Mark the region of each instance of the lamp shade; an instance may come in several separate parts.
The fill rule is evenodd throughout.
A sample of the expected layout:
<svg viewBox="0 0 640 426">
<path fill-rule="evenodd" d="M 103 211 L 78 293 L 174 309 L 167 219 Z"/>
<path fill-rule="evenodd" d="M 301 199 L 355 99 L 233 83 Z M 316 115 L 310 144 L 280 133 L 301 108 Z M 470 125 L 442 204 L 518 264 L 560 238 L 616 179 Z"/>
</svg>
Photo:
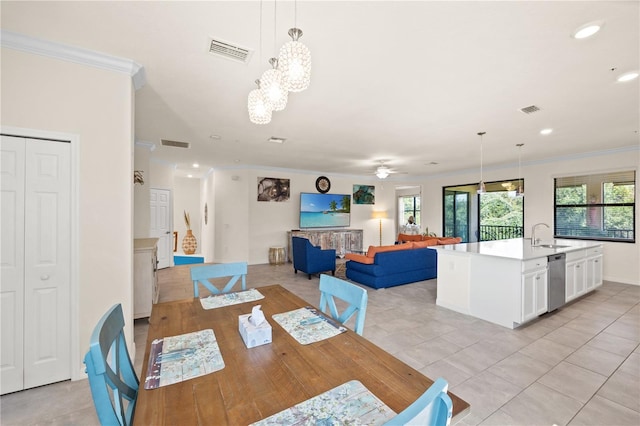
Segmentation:
<svg viewBox="0 0 640 426">
<path fill-rule="evenodd" d="M 387 212 L 388 211 L 383 210 L 381 211 L 373 211 L 372 214 L 372 218 L 375 219 L 384 219 L 388 217 Z"/>
<path fill-rule="evenodd" d="M 269 62 L 273 67 L 264 72 L 260 80 L 260 89 L 262 96 L 272 107 L 273 111 L 281 111 L 286 107 L 288 99 L 288 93 L 283 84 L 283 76 L 280 70 L 277 69 L 278 62 L 276 58 L 271 58 Z"/>
<path fill-rule="evenodd" d="M 256 84 L 258 84 L 258 89 L 255 89 L 249 93 L 248 100 L 248 109 L 250 121 L 256 124 L 267 124 L 271 121 L 272 115 L 272 106 L 264 98 L 260 89 L 260 81 L 256 79 Z"/>
<path fill-rule="evenodd" d="M 302 30 L 295 28 L 291 28 L 288 33 L 293 40 L 286 43 L 281 47 L 278 60 L 279 64 L 278 68 L 282 71 L 284 86 L 289 92 L 299 92 L 305 90 L 310 85 L 311 63 L 311 55 L 309 49 L 302 43 L 297 40 L 302 34 Z"/>
</svg>

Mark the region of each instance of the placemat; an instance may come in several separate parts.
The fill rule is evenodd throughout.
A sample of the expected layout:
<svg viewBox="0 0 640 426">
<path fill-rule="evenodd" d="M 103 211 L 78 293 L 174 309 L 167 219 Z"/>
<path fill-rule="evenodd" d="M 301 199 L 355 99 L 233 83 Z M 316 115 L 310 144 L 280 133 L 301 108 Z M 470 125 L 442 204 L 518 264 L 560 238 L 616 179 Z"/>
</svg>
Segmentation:
<svg viewBox="0 0 640 426">
<path fill-rule="evenodd" d="M 346 331 L 347 329 L 319 312 L 313 307 L 308 306 L 306 307 L 283 313 L 273 315 L 272 318 L 279 324 L 293 337 L 300 343 L 304 345 L 323 340 L 337 335 Z"/>
<path fill-rule="evenodd" d="M 212 328 L 200 331 L 153 340 L 151 347 L 144 389 L 153 389 L 205 375 L 224 368 L 225 365 Z"/>
<path fill-rule="evenodd" d="M 205 310 L 243 303 L 249 302 L 265 298 L 258 290 L 254 289 L 244 291 L 235 292 L 212 296 L 200 299 L 201 305 Z"/>
<path fill-rule="evenodd" d="M 292 425 L 379 425 L 392 419 L 397 414 L 380 400 L 359 381 L 353 380 L 307 400 L 255 423 L 251 426 Z"/>
</svg>

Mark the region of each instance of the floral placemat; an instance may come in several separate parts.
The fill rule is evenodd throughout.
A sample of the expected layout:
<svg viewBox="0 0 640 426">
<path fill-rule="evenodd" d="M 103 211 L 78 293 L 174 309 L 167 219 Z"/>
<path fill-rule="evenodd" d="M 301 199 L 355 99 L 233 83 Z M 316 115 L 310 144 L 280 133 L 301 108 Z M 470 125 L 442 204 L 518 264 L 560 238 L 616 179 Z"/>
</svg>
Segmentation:
<svg viewBox="0 0 640 426">
<path fill-rule="evenodd" d="M 224 368 L 225 365 L 212 328 L 176 336 L 167 337 L 162 339 L 156 339 L 152 342 L 144 388 L 153 389 L 205 375 Z"/>
<path fill-rule="evenodd" d="M 359 381 L 353 380 L 339 386 L 255 423 L 251 426 L 300 425 L 378 425 L 383 424 L 393 418 L 397 414 L 380 400 Z"/>
<path fill-rule="evenodd" d="M 331 319 L 326 317 L 314 308 L 309 306 L 284 313 L 272 315 L 273 319 L 279 324 L 293 337 L 300 343 L 304 345 L 323 340 L 345 332 L 347 329 Z"/>
<path fill-rule="evenodd" d="M 201 305 L 205 310 L 218 308 L 243 303 L 250 302 L 265 298 L 257 289 L 251 289 L 245 291 L 235 292 L 212 296 L 200 299 Z"/>
</svg>

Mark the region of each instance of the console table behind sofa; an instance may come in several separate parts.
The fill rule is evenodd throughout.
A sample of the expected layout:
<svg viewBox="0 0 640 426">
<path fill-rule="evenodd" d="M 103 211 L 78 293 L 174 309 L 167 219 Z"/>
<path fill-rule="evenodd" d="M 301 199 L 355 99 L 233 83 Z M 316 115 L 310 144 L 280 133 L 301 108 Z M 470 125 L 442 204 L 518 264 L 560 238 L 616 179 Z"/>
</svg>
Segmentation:
<svg viewBox="0 0 640 426">
<path fill-rule="evenodd" d="M 314 245 L 319 246 L 323 249 L 335 249 L 337 255 L 342 256 L 348 252 L 361 252 L 363 241 L 363 230 L 359 229 L 332 229 L 330 230 L 295 230 L 287 232 L 287 243 L 288 261 L 292 263 L 292 242 L 291 238 L 294 236 L 306 238 Z"/>
</svg>

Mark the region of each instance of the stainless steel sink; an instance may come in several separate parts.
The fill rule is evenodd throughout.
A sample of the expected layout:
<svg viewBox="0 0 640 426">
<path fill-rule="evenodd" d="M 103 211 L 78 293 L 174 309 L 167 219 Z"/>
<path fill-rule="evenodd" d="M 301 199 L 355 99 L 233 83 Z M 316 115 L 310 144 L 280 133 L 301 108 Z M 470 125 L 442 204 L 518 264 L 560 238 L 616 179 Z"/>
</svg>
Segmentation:
<svg viewBox="0 0 640 426">
<path fill-rule="evenodd" d="M 571 247 L 567 245 L 549 244 L 539 244 L 534 246 L 535 247 L 549 248 L 552 249 L 564 248 Z"/>
</svg>

